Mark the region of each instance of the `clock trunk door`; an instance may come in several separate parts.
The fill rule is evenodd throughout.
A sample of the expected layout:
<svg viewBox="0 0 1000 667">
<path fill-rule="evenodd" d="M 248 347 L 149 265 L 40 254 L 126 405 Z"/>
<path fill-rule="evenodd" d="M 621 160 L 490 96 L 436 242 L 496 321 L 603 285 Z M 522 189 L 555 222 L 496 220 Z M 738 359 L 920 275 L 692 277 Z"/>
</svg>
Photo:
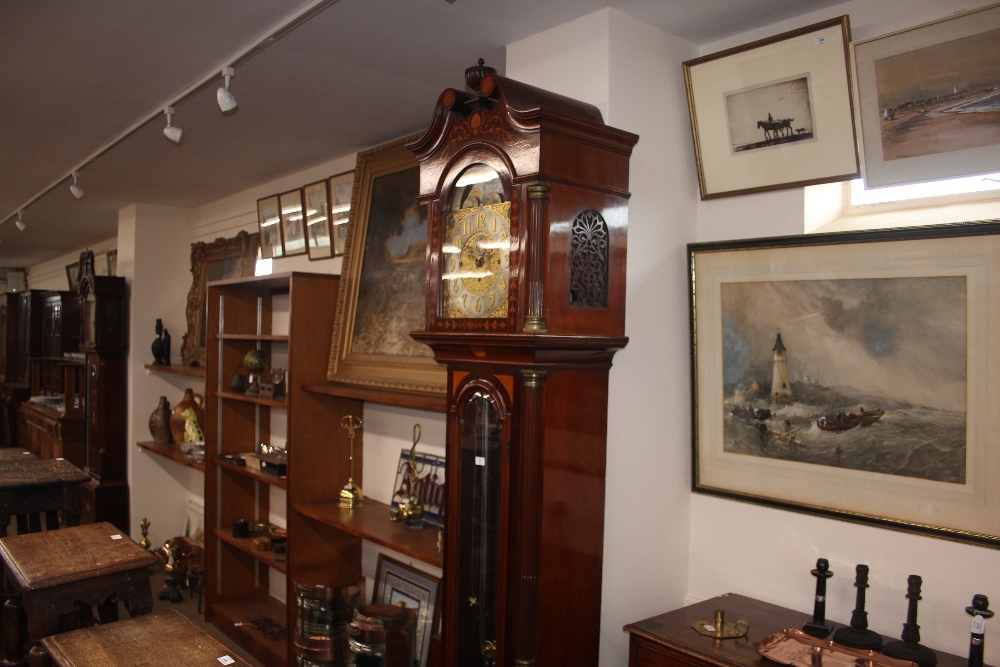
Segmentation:
<svg viewBox="0 0 1000 667">
<path fill-rule="evenodd" d="M 466 667 L 491 667 L 497 663 L 500 638 L 503 580 L 505 567 L 507 502 L 505 496 L 508 473 L 504 454 L 506 438 L 503 415 L 506 411 L 488 390 L 475 390 L 464 394 L 458 405 L 458 444 L 461 515 L 457 524 L 457 590 L 455 595 L 457 618 L 452 641 L 456 642 L 457 660 L 454 664 Z"/>
</svg>

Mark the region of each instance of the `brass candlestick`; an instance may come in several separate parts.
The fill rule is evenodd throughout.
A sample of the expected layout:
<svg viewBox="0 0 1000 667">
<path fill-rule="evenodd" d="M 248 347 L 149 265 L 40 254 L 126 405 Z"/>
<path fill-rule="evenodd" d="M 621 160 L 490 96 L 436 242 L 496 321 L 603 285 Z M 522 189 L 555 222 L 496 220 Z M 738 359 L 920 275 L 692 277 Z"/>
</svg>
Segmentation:
<svg viewBox="0 0 1000 667">
<path fill-rule="evenodd" d="M 353 477 L 354 463 L 354 459 L 353 455 L 355 431 L 362 426 L 362 419 L 353 415 L 344 415 L 341 420 L 341 427 L 347 430 L 350 443 L 350 470 L 348 482 L 342 489 L 339 496 L 339 506 L 348 509 L 364 506 L 363 493 L 360 487 L 355 484 Z"/>
<path fill-rule="evenodd" d="M 424 524 L 423 520 L 424 510 L 423 504 L 417 493 L 418 472 L 415 457 L 415 450 L 421 435 L 421 427 L 419 423 L 414 425 L 413 434 L 413 443 L 409 455 L 407 478 L 408 487 L 408 493 L 406 498 L 400 502 L 397 508 L 389 518 L 393 521 L 402 521 L 407 528 L 422 528 Z"/>
</svg>

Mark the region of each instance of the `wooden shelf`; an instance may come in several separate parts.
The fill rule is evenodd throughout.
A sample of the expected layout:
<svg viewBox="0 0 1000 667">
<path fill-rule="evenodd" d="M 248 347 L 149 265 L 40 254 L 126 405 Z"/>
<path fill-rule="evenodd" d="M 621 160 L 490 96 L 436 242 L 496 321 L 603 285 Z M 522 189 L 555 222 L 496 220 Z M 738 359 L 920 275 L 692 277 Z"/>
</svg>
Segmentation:
<svg viewBox="0 0 1000 667">
<path fill-rule="evenodd" d="M 216 457 L 212 460 L 216 466 L 278 488 L 288 489 L 287 476 L 280 476 L 262 472 L 256 470 L 245 466 L 236 465 Z"/>
<path fill-rule="evenodd" d="M 194 367 L 179 365 L 167 365 L 145 364 L 144 367 L 146 370 L 164 373 L 195 377 L 203 379 L 206 377 L 206 372 L 204 367 Z"/>
<path fill-rule="evenodd" d="M 188 467 L 204 472 L 205 468 L 203 460 L 200 462 L 185 454 L 177 445 L 170 443 L 166 444 L 162 444 L 150 441 L 141 441 L 136 444 L 142 449 L 174 461 Z"/>
<path fill-rule="evenodd" d="M 390 505 L 366 498 L 364 507 L 351 509 L 340 508 L 337 500 L 292 504 L 292 510 L 312 519 L 373 543 L 388 548 L 435 567 L 442 568 L 442 558 L 438 551 L 437 543 L 439 527 L 428 524 L 422 529 L 411 529 L 390 521 Z"/>
<path fill-rule="evenodd" d="M 250 555 L 262 563 L 283 573 L 287 572 L 286 562 L 275 560 L 271 551 L 259 551 L 252 548 L 251 538 L 237 538 L 232 536 L 231 529 L 227 528 L 217 528 L 213 530 L 215 536 L 231 546 L 240 550 Z"/>
<path fill-rule="evenodd" d="M 262 399 L 249 395 L 223 391 L 218 391 L 214 394 L 220 398 L 230 399 L 264 406 L 280 408 L 287 408 L 287 403 L 283 400 Z"/>
<path fill-rule="evenodd" d="M 445 396 L 432 396 L 364 387 L 344 384 L 331 383 L 329 384 L 311 384 L 302 386 L 303 391 L 311 393 L 361 400 L 369 402 L 406 407 L 434 412 L 445 413 L 447 404 Z"/>
<path fill-rule="evenodd" d="M 269 667 L 285 667 L 288 641 L 287 606 L 269 595 L 255 596 L 211 603 L 207 606 L 206 620 L 216 626 L 235 641 L 255 658 Z M 265 618 L 278 623 L 284 628 L 286 636 L 279 639 L 270 638 L 254 625 L 254 621 Z"/>
<path fill-rule="evenodd" d="M 260 341 L 263 342 L 282 342 L 286 343 L 290 340 L 288 335 L 265 334 L 249 334 L 227 333 L 220 333 L 212 336 L 213 339 L 220 340 Z"/>
</svg>

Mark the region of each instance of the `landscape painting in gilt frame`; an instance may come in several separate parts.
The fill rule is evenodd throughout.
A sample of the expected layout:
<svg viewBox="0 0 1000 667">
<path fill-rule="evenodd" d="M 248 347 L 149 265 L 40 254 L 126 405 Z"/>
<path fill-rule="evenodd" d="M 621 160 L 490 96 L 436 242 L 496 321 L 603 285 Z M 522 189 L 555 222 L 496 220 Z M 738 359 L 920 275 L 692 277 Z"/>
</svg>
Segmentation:
<svg viewBox="0 0 1000 667">
<path fill-rule="evenodd" d="M 701 196 L 703 200 L 807 185 L 847 180 L 859 175 L 848 59 L 850 21 L 846 15 L 683 63 Z"/>
<path fill-rule="evenodd" d="M 425 207 L 418 205 L 419 169 L 416 158 L 404 145 L 420 136 L 414 135 L 358 154 L 351 208 L 354 215 L 348 230 L 328 367 L 328 379 L 333 382 L 363 386 L 376 391 L 439 397 L 445 395 L 445 369 L 438 365 L 428 347 L 413 340 L 408 333 L 425 327 L 427 222 Z"/>
<path fill-rule="evenodd" d="M 1000 279 L 1000 221 L 886 231 L 785 237 L 688 245 L 692 341 L 694 491 L 793 510 L 1000 548 L 1000 496 L 987 488 L 1000 478 L 1000 449 L 992 436 L 1000 430 L 1000 414 L 990 402 L 1000 387 L 1000 295 L 994 287 Z"/>
<path fill-rule="evenodd" d="M 851 53 L 857 75 L 855 91 L 866 187 L 871 188 L 1000 171 L 1000 4 L 994 4 L 852 44 Z"/>
</svg>

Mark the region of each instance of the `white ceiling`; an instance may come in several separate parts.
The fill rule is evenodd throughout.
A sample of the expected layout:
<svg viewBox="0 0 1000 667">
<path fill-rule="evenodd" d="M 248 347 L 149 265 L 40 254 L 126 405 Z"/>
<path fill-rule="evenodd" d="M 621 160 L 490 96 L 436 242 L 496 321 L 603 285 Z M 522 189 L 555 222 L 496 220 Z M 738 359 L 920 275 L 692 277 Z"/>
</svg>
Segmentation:
<svg viewBox="0 0 1000 667">
<path fill-rule="evenodd" d="M 480 58 L 504 73 L 505 45 L 608 6 L 700 45 L 836 4 L 842 0 L 417 0 L 66 0 L 5 0 L 0 9 L 0 267 L 26 267 L 116 236 L 118 208 L 134 202 L 193 208 L 299 170 L 423 128 L 442 89 L 462 86 L 464 69 Z M 222 66 L 237 64 L 231 89 L 240 107 L 223 117 L 214 101 Z M 181 98 L 173 123 L 185 130 L 179 147 L 163 137 L 163 107 Z M 69 193 L 70 173 L 82 164 L 79 183 L 87 194 L 79 201 Z M 265 39 L 304 11 L 309 18 L 274 40 Z M 26 231 L 18 231 L 13 223 L 22 207 Z M 260 42 L 249 58 L 240 57 Z"/>
</svg>

